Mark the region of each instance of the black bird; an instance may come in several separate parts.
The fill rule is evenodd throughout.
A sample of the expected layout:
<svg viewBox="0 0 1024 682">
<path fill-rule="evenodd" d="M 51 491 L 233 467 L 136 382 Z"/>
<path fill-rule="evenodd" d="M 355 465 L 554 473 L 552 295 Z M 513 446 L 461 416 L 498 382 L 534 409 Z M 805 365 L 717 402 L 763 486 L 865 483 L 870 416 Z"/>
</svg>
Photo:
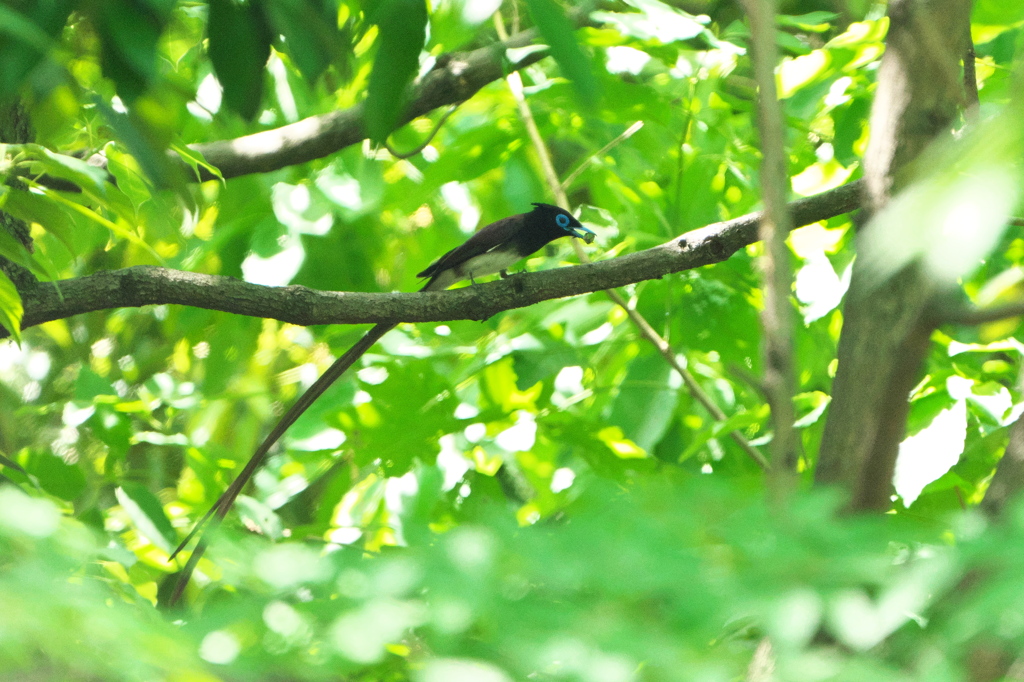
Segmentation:
<svg viewBox="0 0 1024 682">
<path fill-rule="evenodd" d="M 505 272 L 507 268 L 554 240 L 564 236 L 571 236 L 584 239 L 588 244 L 594 240 L 594 233 L 581 225 L 570 213 L 556 206 L 534 202 L 535 209 L 529 213 L 515 215 L 491 223 L 476 233 L 460 246 L 446 253 L 417 276 L 430 279 L 421 291 L 437 291 L 446 289 L 456 282 L 481 276 Z"/>
<path fill-rule="evenodd" d="M 429 279 L 420 291 L 441 291 L 460 281 L 505 272 L 507 268 L 556 239 L 567 236 L 580 238 L 590 244 L 596 236 L 567 211 L 553 205 L 534 202 L 532 211 L 507 217 L 485 226 L 460 246 L 446 253 L 417 276 Z M 306 390 L 275 426 L 258 448 L 239 475 L 170 556 L 171 561 L 202 528 L 210 518 L 223 519 L 241 491 L 262 463 L 270 449 L 284 433 L 339 377 L 396 324 L 380 323 L 371 328 L 358 342 L 332 364 L 317 381 Z M 168 605 L 173 605 L 181 596 L 197 563 L 205 551 L 206 541 L 201 539 L 180 574 Z"/>
</svg>

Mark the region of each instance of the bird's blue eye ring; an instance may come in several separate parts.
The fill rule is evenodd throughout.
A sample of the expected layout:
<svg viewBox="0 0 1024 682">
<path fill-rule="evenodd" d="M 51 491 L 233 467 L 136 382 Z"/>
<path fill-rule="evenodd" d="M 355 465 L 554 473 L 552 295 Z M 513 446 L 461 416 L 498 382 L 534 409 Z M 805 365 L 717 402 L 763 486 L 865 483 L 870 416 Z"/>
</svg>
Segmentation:
<svg viewBox="0 0 1024 682">
<path fill-rule="evenodd" d="M 570 220 L 568 216 L 564 214 L 558 214 L 556 217 L 556 223 L 559 227 L 563 228 L 567 228 L 570 224 Z"/>
</svg>

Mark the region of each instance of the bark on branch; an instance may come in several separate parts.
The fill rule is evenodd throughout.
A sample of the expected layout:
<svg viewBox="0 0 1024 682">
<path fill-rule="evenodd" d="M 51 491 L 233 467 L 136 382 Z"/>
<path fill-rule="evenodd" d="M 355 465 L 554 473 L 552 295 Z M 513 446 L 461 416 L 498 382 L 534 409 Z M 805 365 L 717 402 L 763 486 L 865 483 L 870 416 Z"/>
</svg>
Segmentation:
<svg viewBox="0 0 1024 682">
<path fill-rule="evenodd" d="M 214 276 L 151 266 L 140 266 L 67 280 L 29 284 L 20 289 L 25 311 L 23 328 L 91 311 L 158 304 L 177 304 L 273 319 L 301 325 L 323 324 L 445 321 L 465 319 L 485 319 L 501 311 L 527 306 L 545 300 L 573 296 L 631 284 L 726 260 L 738 250 L 758 240 L 759 213 L 754 213 L 694 230 L 661 245 L 629 255 L 597 263 L 517 275 L 498 281 L 446 292 L 378 293 L 316 291 L 302 286 L 270 287 L 248 283 L 224 276 Z M 861 199 L 861 182 L 854 182 L 824 193 L 792 202 L 790 206 L 796 226 L 805 225 L 858 209 Z M 7 334 L 0 327 L 0 339 Z"/>
<path fill-rule="evenodd" d="M 190 149 L 198 152 L 227 179 L 254 173 L 264 173 L 326 157 L 367 137 L 364 106 L 361 102 L 350 108 L 310 117 L 284 126 L 228 140 L 189 145 Z M 535 28 L 517 33 L 505 40 L 470 51 L 447 53 L 439 57 L 435 67 L 410 88 L 407 108 L 396 125 L 396 129 L 436 108 L 464 102 L 489 83 L 503 78 L 509 70 L 517 71 L 537 62 L 549 55 L 546 49 L 531 52 L 514 63 L 510 62 L 506 51 L 535 44 L 540 34 Z M 569 16 L 576 26 L 583 26 L 589 21 L 586 12 L 574 11 Z M 106 158 L 96 154 L 89 162 L 106 169 Z M 214 180 L 215 176 L 205 169 L 200 169 L 200 181 Z M 74 188 L 55 179 L 47 185 L 62 189 Z"/>
</svg>

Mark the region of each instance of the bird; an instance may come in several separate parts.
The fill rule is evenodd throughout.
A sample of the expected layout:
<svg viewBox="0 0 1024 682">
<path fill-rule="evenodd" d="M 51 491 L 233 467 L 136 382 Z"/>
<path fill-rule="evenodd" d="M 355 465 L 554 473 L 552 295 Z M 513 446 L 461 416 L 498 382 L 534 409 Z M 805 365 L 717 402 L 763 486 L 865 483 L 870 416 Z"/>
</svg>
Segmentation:
<svg viewBox="0 0 1024 682">
<path fill-rule="evenodd" d="M 420 292 L 442 291 L 461 281 L 469 280 L 474 284 L 476 278 L 494 274 L 506 275 L 508 268 L 557 239 L 568 236 L 592 243 L 596 234 L 583 226 L 569 211 L 554 205 L 535 202 L 533 210 L 501 219 L 489 224 L 475 233 L 461 245 L 445 253 L 416 276 L 426 280 Z M 350 367 L 397 323 L 378 323 L 341 356 L 304 392 L 267 435 L 240 473 L 168 558 L 172 561 L 213 517 L 217 524 L 224 518 L 243 488 L 262 464 L 270 449 L 293 423 Z M 173 606 L 180 598 L 206 547 L 205 539 L 201 538 L 179 575 L 168 605 Z"/>
<path fill-rule="evenodd" d="M 446 289 L 459 281 L 492 274 L 505 273 L 510 266 L 558 238 L 565 236 L 580 238 L 589 244 L 596 236 L 568 212 L 557 206 L 541 203 L 533 203 L 534 208 L 531 212 L 512 216 L 493 222 L 471 236 L 465 243 L 446 253 L 416 276 L 430 279 L 420 291 L 438 291 Z"/>
</svg>

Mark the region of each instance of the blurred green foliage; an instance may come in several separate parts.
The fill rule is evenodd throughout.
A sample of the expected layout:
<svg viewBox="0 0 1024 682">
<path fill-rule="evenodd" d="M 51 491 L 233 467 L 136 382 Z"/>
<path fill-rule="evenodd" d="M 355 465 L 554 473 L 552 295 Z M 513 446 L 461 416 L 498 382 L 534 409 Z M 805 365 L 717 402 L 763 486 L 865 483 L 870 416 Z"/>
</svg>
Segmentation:
<svg viewBox="0 0 1024 682">
<path fill-rule="evenodd" d="M 760 448 L 770 440 L 767 407 L 746 377 L 760 373 L 758 313 L 762 304 L 755 245 L 714 266 L 628 287 L 623 293 L 663 336 L 728 417 L 717 424 L 604 294 L 547 302 L 480 322 L 401 325 L 300 419 L 257 477 L 202 562 L 182 608 L 162 609 L 181 563 L 167 554 L 239 471 L 271 423 L 364 329 L 348 327 L 305 328 L 180 306 L 111 310 L 45 323 L 0 349 L 0 582 L 0 679 L 350 679 L 381 680 L 741 680 L 764 636 L 772 640 L 776 679 L 923 680 L 999 679 L 1023 646 L 1024 513 L 1016 508 L 997 526 L 975 514 L 1020 409 L 1018 321 L 939 331 L 912 404 L 909 436 L 927 433 L 946 443 L 945 468 L 911 467 L 889 516 L 870 519 L 839 518 L 840 497 L 831 491 L 800 491 L 786 507 L 769 505 L 759 468 L 726 434 L 735 428 Z M 365 102 L 368 133 L 402 151 L 421 144 L 442 111 L 391 132 L 409 78 L 429 70 L 440 55 L 493 44 L 492 2 L 314 1 L 16 2 L 0 6 L 0 100 L 25 102 L 38 143 L 3 152 L 1 209 L 31 225 L 34 251 L 0 237 L 0 255 L 48 280 L 143 264 L 330 290 L 413 290 L 417 272 L 480 226 L 552 197 L 509 88 L 499 79 L 459 106 L 423 153 L 403 161 L 367 144 L 277 171 L 199 184 L 169 165 L 165 151 L 265 130 Z M 510 30 L 538 23 L 555 56 L 522 71 L 529 104 L 561 178 L 585 164 L 568 197 L 598 237 L 591 258 L 611 258 L 758 208 L 758 166 L 746 28 L 732 3 L 673 3 L 639 0 L 600 6 L 588 26 L 567 34 L 565 7 L 541 0 L 499 7 Z M 868 115 L 887 25 L 881 5 L 785 2 L 778 26 L 790 176 L 797 196 L 815 194 L 856 178 L 869 131 Z M 799 423 L 808 484 L 830 397 L 852 242 L 850 217 L 844 216 L 795 231 Z M 1014 0 L 977 2 L 974 26 L 982 113 L 1022 123 L 1010 105 L 1023 34 Z M 1020 297 L 1024 241 L 1008 230 L 978 270 L 961 278 L 965 297 L 984 304 Z M 22 305 L 6 275 L 0 275 L 0 324 L 15 325 Z M 530 270 L 557 266 L 566 252 L 551 248 L 526 262 Z M 596 158 L 596 152 L 638 120 L 643 129 Z M 42 176 L 72 181 L 81 192 L 52 189 Z M 112 176 L 81 160 L 100 150 Z"/>
</svg>

